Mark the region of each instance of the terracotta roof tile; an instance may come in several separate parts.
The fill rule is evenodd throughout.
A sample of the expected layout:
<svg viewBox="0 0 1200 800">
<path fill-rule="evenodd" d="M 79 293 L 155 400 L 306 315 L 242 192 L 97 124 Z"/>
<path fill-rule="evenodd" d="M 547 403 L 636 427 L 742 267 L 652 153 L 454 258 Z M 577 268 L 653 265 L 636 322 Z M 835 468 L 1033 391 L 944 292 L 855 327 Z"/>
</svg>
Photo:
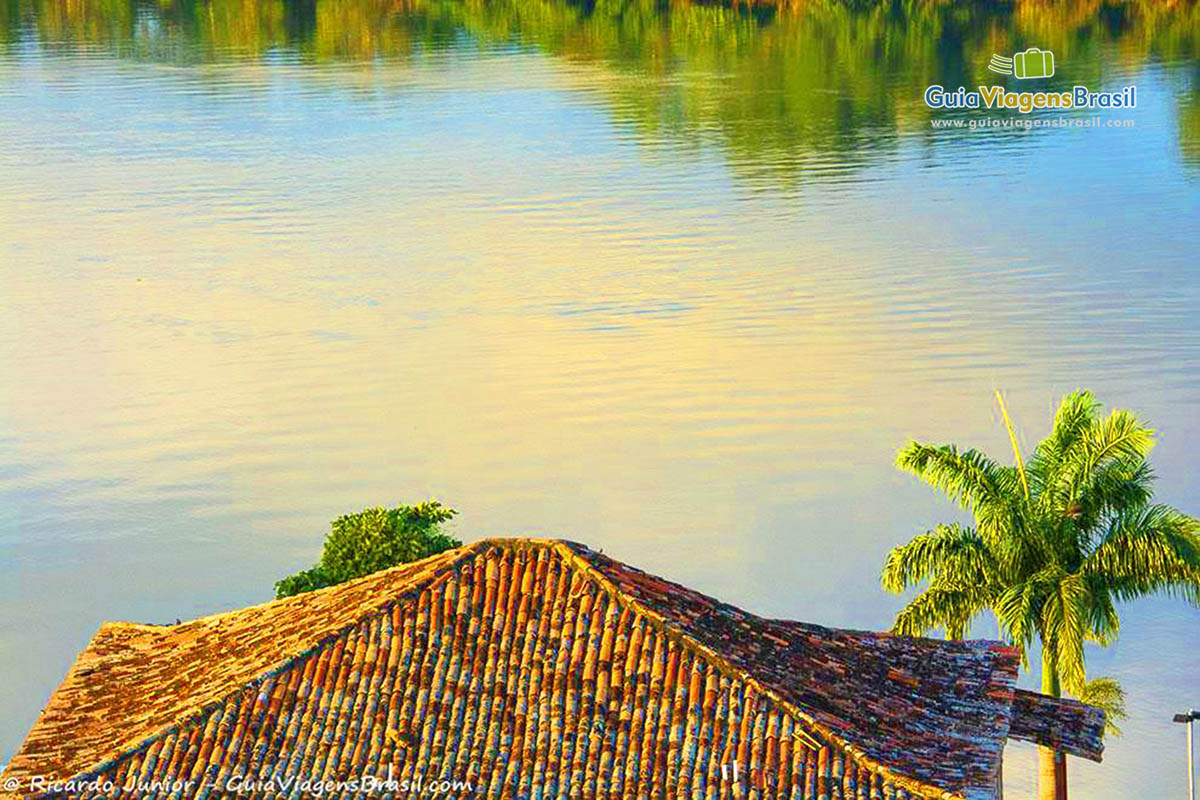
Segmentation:
<svg viewBox="0 0 1200 800">
<path fill-rule="evenodd" d="M 1009 737 L 1053 746 L 1079 756 L 1096 761 L 1101 761 L 1103 747 L 1101 735 L 1105 725 L 1104 712 L 1100 709 L 1074 700 L 1053 698 L 1027 690 L 1016 690 L 1015 695 Z"/>
<path fill-rule="evenodd" d="M 995 643 L 951 643 L 909 639 L 763 619 L 570 543 L 495 539 L 340 586 L 171 627 L 105 624 L 81 655 L 8 767 L 5 778 L 38 775 L 117 782 L 193 781 L 183 797 L 221 789 L 231 777 L 332 780 L 391 773 L 396 780 L 462 779 L 501 797 L 645 796 L 838 798 L 985 797 L 989 791 L 1008 730 L 1098 758 L 1097 711 L 1022 693 L 1013 719 L 1015 653 Z"/>
</svg>

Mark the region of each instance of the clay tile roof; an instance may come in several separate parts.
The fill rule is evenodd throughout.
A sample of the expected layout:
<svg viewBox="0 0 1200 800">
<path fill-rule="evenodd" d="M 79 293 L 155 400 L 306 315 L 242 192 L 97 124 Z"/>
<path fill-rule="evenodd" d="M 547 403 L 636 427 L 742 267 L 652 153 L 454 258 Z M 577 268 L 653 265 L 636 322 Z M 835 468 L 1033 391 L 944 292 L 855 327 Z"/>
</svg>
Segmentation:
<svg viewBox="0 0 1200 800">
<path fill-rule="evenodd" d="M 526 797 L 531 791 L 624 797 L 648 787 L 659 793 L 725 798 L 737 782 L 757 797 L 980 798 L 991 796 L 1005 738 L 1026 738 L 1099 760 L 1102 711 L 1014 689 L 1017 653 L 997 643 L 911 639 L 760 618 L 567 541 L 489 540 L 320 591 L 169 627 L 106 623 L 80 655 L 3 775 L 27 782 L 32 776 L 116 781 L 190 781 L 182 797 L 217 790 L 233 775 L 338 779 L 392 771 L 396 777 L 465 779 L 496 794 Z"/>
<path fill-rule="evenodd" d="M 1105 724 L 1104 711 L 1074 700 L 1053 698 L 1027 690 L 1017 690 L 1014 695 L 1013 718 L 1008 737 L 1051 746 L 1096 761 L 1101 761 L 1103 746 L 1100 734 Z"/>
</svg>

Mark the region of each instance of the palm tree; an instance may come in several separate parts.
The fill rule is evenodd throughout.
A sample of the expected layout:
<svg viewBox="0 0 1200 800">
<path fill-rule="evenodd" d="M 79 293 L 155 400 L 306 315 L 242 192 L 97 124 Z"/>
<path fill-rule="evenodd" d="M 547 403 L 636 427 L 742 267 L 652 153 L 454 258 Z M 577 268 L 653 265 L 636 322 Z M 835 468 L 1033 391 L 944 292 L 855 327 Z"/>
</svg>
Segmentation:
<svg viewBox="0 0 1200 800">
<path fill-rule="evenodd" d="M 1120 629 L 1116 603 L 1155 593 L 1178 595 L 1200 604 L 1200 521 L 1168 506 L 1152 503 L 1153 473 L 1146 459 L 1155 434 L 1125 409 L 1103 416 L 1092 394 L 1078 391 L 1063 399 L 1050 433 L 1023 463 L 1011 424 L 1007 426 L 1017 462 L 1006 467 L 978 451 L 911 442 L 898 452 L 897 465 L 938 489 L 973 515 L 973 525 L 941 524 L 890 551 L 882 575 L 882 586 L 896 593 L 925 583 L 924 589 L 896 616 L 895 633 L 916 636 L 941 628 L 950 639 L 965 636 L 974 617 L 991 611 L 1006 639 L 1019 648 L 1025 668 L 1034 639 L 1040 643 L 1042 692 L 1057 697 L 1066 692 L 1089 700 L 1120 699 L 1120 688 L 1105 678 L 1088 686 L 1084 660 L 1084 642 L 1111 644 Z M 1039 800 L 1054 800 L 1067 796 L 1064 754 L 1043 748 L 1039 756 Z M 1007 424 L 1003 398 L 996 393 Z"/>
</svg>

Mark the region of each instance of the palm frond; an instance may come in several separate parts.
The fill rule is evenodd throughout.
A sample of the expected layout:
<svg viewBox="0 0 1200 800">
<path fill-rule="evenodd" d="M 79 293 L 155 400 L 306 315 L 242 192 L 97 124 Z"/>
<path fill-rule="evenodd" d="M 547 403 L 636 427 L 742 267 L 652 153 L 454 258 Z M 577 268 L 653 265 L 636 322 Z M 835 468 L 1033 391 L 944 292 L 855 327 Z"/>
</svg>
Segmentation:
<svg viewBox="0 0 1200 800">
<path fill-rule="evenodd" d="M 1084 686 L 1078 696 L 1080 701 L 1101 709 L 1105 712 L 1105 735 L 1120 736 L 1121 730 L 1117 723 L 1127 718 L 1125 695 L 1123 689 L 1117 681 L 1111 678 L 1103 677 L 1088 681 Z"/>
<path fill-rule="evenodd" d="M 1140 457 L 1115 460 L 1095 470 L 1089 483 L 1081 488 L 1075 505 L 1063 507 L 1061 512 L 1075 518 L 1082 529 L 1090 531 L 1103 524 L 1105 519 L 1118 513 L 1123 509 L 1142 507 L 1148 504 L 1152 497 L 1154 473 L 1149 463 Z"/>
<path fill-rule="evenodd" d="M 988 574 L 993 568 L 994 562 L 985 544 L 974 529 L 956 524 L 939 526 L 915 537 L 908 543 L 895 547 L 889 552 L 881 577 L 881 585 L 887 591 L 898 593 L 935 576 L 947 583 L 961 584 L 990 581 Z"/>
<path fill-rule="evenodd" d="M 1116 641 L 1120 628 L 1120 620 L 1107 582 L 1094 576 L 1086 576 L 1084 580 L 1087 588 L 1086 610 L 1087 614 L 1086 639 L 1102 646 L 1108 646 Z"/>
<path fill-rule="evenodd" d="M 1094 469 L 1110 459 L 1145 459 L 1155 444 L 1155 431 L 1142 423 L 1133 413 L 1123 409 L 1113 409 L 1108 417 L 1091 431 L 1085 448 L 1089 469 Z"/>
<path fill-rule="evenodd" d="M 1046 639 L 1042 610 L 1056 589 L 1057 583 L 1062 572 L 1052 567 L 1035 574 L 1024 580 L 1011 583 L 999 593 L 993 609 L 1002 632 L 1011 643 L 1020 650 L 1023 666 L 1028 666 L 1027 651 L 1036 636 Z"/>
<path fill-rule="evenodd" d="M 1096 548 L 1081 565 L 1080 573 L 1086 577 L 1105 581 L 1113 595 L 1121 600 L 1128 600 L 1149 594 L 1160 593 L 1182 596 L 1200 604 L 1200 521 L 1166 505 L 1148 505 L 1125 510 L 1115 516 L 1109 528 Z"/>
<path fill-rule="evenodd" d="M 972 449 L 960 452 L 954 445 L 934 446 L 913 441 L 899 451 L 896 460 L 897 467 L 915 475 L 930 485 L 942 491 L 954 502 L 969 510 L 974 510 L 980 506 L 999 502 L 1003 499 L 998 482 L 1003 468 L 981 452 Z"/>
<path fill-rule="evenodd" d="M 1029 474 L 1036 493 L 1040 495 L 1059 483 L 1064 466 L 1075 460 L 1095 423 L 1095 417 L 1100 405 L 1091 393 L 1086 391 L 1078 391 L 1064 397 L 1057 411 L 1050 435 L 1037 445 L 1030 460 Z"/>
<path fill-rule="evenodd" d="M 1141 423 L 1133 413 L 1120 409 L 1113 409 L 1108 417 L 1092 426 L 1083 440 L 1083 445 L 1073 459 L 1063 465 L 1061 488 L 1072 501 L 1079 497 L 1090 484 L 1094 482 L 1097 472 L 1112 464 L 1136 465 L 1144 462 L 1154 445 L 1154 431 Z"/>
<path fill-rule="evenodd" d="M 1041 622 L 1043 634 L 1043 646 L 1053 648 L 1059 678 L 1063 687 L 1069 692 L 1078 693 L 1086 681 L 1083 644 L 1087 623 L 1086 585 L 1079 574 L 1065 574 L 1059 581 L 1041 608 Z"/>
<path fill-rule="evenodd" d="M 987 599 L 974 591 L 972 587 L 959 586 L 951 587 L 934 584 L 918 595 L 898 613 L 892 631 L 898 635 L 909 636 L 924 636 L 936 629 L 944 629 L 949 639 L 960 639 L 967 635 L 972 619 L 987 608 Z"/>
<path fill-rule="evenodd" d="M 991 546 L 995 546 L 1007 539 L 1014 537 L 1020 538 L 1025 535 L 1029 521 L 1028 506 L 1023 494 L 1023 489 L 1017 469 L 1010 467 L 1001 467 L 991 476 L 995 494 L 987 502 L 977 505 L 973 510 L 975 526 L 980 534 Z"/>
</svg>

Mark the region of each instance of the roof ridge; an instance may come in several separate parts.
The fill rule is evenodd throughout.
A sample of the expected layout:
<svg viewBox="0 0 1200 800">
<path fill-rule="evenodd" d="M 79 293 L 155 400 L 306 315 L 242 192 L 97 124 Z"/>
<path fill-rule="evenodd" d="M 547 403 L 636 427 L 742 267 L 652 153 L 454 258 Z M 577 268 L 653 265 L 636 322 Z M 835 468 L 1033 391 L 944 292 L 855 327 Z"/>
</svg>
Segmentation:
<svg viewBox="0 0 1200 800">
<path fill-rule="evenodd" d="M 107 621 L 101 624 L 105 627 L 126 627 L 154 632 L 164 632 L 203 622 L 210 622 L 226 617 L 232 617 L 256 610 L 286 604 L 302 597 L 338 592 L 369 581 L 378 580 L 388 573 L 412 570 L 423 563 L 443 558 L 449 553 L 458 553 L 455 558 L 447 560 L 446 564 L 456 563 L 466 556 L 467 552 L 472 550 L 484 542 L 501 540 L 477 540 L 418 560 L 395 565 L 332 585 L 281 598 L 275 598 L 258 603 L 229 610 L 210 613 L 181 622 L 160 625 L 122 621 Z M 528 541 L 522 539 L 516 541 Z"/>
<path fill-rule="evenodd" d="M 443 558 L 449 553 L 456 553 L 455 557 L 446 561 L 446 565 L 459 562 L 470 553 L 486 546 L 530 546 L 548 545 L 569 540 L 537 537 L 491 537 L 464 544 L 418 560 L 395 565 L 332 585 L 281 598 L 276 598 L 230 610 L 214 612 L 180 622 L 159 624 L 117 620 L 101 622 L 101 628 L 126 628 L 150 632 L 165 632 L 202 622 L 208 622 L 240 615 L 250 611 L 289 603 L 297 598 L 342 591 L 369 581 L 376 581 L 388 573 L 413 570 L 423 563 Z"/>
</svg>

